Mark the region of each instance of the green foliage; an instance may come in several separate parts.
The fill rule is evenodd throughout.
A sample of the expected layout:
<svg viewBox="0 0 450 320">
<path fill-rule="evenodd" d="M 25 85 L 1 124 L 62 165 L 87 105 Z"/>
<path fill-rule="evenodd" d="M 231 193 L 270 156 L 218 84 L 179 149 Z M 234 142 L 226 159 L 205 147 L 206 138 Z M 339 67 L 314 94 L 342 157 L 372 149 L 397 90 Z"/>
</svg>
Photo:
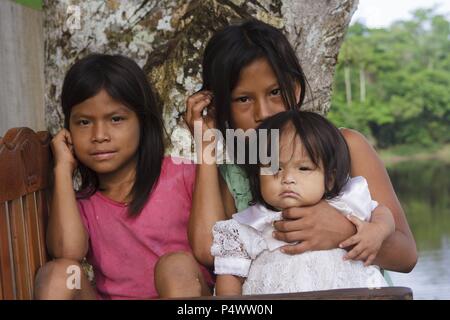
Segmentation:
<svg viewBox="0 0 450 320">
<path fill-rule="evenodd" d="M 16 2 L 23 5 L 30 7 L 37 10 L 42 10 L 42 0 L 15 0 L 15 2 Z"/>
<path fill-rule="evenodd" d="M 429 145 L 439 143 L 448 143 L 450 139 L 450 23 L 444 16 L 436 14 L 432 9 L 415 11 L 412 20 L 396 22 L 386 29 L 371 29 L 358 23 L 351 26 L 341 49 L 335 79 L 332 105 L 328 116 L 336 125 L 353 128 L 373 138 L 379 147 L 387 147 L 400 144 L 410 144 Z M 346 84 L 351 89 L 351 100 L 346 94 Z M 348 76 L 346 83 L 345 68 Z"/>
</svg>

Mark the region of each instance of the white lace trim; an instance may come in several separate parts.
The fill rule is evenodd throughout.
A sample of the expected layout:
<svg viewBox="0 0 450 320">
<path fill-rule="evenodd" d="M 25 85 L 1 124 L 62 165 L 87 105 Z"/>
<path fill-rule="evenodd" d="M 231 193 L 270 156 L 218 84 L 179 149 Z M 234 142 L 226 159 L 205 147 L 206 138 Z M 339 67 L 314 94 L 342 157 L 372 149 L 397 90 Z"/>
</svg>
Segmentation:
<svg viewBox="0 0 450 320">
<path fill-rule="evenodd" d="M 213 228 L 213 244 L 211 248 L 211 254 L 216 257 L 220 256 L 224 257 L 226 256 L 230 257 L 245 258 L 247 259 L 250 258 L 244 247 L 240 234 L 239 230 L 241 227 L 236 221 L 232 220 L 228 220 L 226 221 L 220 221 L 215 224 Z"/>
</svg>

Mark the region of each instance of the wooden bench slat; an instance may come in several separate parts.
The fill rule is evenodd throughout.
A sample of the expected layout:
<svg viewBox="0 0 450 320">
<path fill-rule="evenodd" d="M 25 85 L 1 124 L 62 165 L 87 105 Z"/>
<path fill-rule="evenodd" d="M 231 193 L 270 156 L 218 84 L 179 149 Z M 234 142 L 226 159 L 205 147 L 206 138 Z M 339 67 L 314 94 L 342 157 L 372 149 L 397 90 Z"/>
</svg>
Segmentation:
<svg viewBox="0 0 450 320">
<path fill-rule="evenodd" d="M 25 196 L 23 200 L 25 227 L 26 236 L 27 244 L 28 262 L 30 275 L 33 280 L 35 276 L 37 271 L 41 266 L 40 261 L 40 240 L 39 240 L 41 236 L 38 228 L 39 228 L 38 220 L 36 203 L 35 199 L 35 195 L 36 194 L 32 193 Z M 33 285 L 31 282 L 30 286 L 31 290 L 31 296 L 33 296 Z"/>
<path fill-rule="evenodd" d="M 15 272 L 14 268 L 12 264 L 13 259 L 12 254 L 12 242 L 10 230 L 9 215 L 7 205 L 8 204 L 4 202 L 0 204 L 0 279 L 3 299 L 9 300 L 16 299 Z"/>
<path fill-rule="evenodd" d="M 46 229 L 48 218 L 48 203 L 47 194 L 46 190 L 40 190 L 35 193 L 37 209 L 37 227 L 39 232 L 39 236 L 40 260 L 40 266 L 44 265 L 49 259 L 49 257 L 46 248 Z"/>
<path fill-rule="evenodd" d="M 17 299 L 31 299 L 32 295 L 31 283 L 31 274 L 29 268 L 29 264 L 28 253 L 29 251 L 27 238 L 25 230 L 25 222 L 23 210 L 22 197 L 9 202 L 10 206 L 9 209 L 13 250 L 13 257 L 16 279 L 15 277 L 18 291 Z"/>
</svg>

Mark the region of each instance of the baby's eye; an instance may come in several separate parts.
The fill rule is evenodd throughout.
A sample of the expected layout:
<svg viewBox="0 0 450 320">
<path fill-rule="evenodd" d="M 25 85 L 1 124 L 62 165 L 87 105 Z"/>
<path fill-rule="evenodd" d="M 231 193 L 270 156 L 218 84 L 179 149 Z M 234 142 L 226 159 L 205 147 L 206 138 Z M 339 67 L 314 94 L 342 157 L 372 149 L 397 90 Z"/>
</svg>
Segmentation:
<svg viewBox="0 0 450 320">
<path fill-rule="evenodd" d="M 270 93 L 273 95 L 280 95 L 281 93 L 281 92 L 280 88 L 275 88 L 277 89 L 273 89 Z"/>
<path fill-rule="evenodd" d="M 111 118 L 113 123 L 117 123 L 123 121 L 124 119 L 123 117 L 119 116 L 114 116 Z"/>
<path fill-rule="evenodd" d="M 298 169 L 301 171 L 308 171 L 312 170 L 310 167 L 302 166 Z"/>
</svg>

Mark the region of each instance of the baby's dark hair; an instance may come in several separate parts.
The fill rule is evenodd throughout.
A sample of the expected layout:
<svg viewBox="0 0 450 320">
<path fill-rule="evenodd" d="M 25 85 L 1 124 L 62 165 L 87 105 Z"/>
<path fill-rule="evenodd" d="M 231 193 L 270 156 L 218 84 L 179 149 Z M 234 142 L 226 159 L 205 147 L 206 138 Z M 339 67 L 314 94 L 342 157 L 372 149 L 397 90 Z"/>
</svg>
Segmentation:
<svg viewBox="0 0 450 320">
<path fill-rule="evenodd" d="M 313 112 L 293 110 L 289 110 L 274 115 L 263 121 L 257 130 L 266 129 L 268 133 L 267 149 L 270 157 L 271 137 L 270 130 L 279 129 L 279 138 L 288 130 L 295 130 L 295 135 L 301 139 L 303 146 L 314 165 L 323 167 L 324 173 L 324 180 L 325 190 L 324 199 L 330 199 L 337 196 L 348 180 L 350 172 L 350 156 L 347 144 L 341 132 L 332 123 L 322 116 Z M 261 163 L 258 149 L 258 164 L 254 165 L 250 164 L 245 166 L 249 179 L 254 203 L 260 203 L 271 209 L 273 208 L 263 200 L 260 188 L 260 175 Z M 259 144 L 260 135 L 258 132 L 258 148 Z"/>
<path fill-rule="evenodd" d="M 203 55 L 202 70 L 203 90 L 209 90 L 213 92 L 217 128 L 225 135 L 227 122 L 233 127 L 231 119 L 231 92 L 237 84 L 242 69 L 259 58 L 266 58 L 277 78 L 285 105 L 293 109 L 299 109 L 305 98 L 307 83 L 305 75 L 294 50 L 285 35 L 275 27 L 255 19 L 251 19 L 238 24 L 228 26 L 214 34 L 207 44 Z M 295 92 L 296 86 L 300 86 L 300 98 L 298 102 Z"/>
<path fill-rule="evenodd" d="M 144 72 L 132 59 L 120 55 L 92 54 L 81 59 L 71 66 L 64 79 L 61 96 L 62 109 L 65 117 L 65 128 L 70 130 L 70 115 L 73 107 L 98 94 L 101 90 L 105 90 L 113 99 L 123 104 L 135 112 L 139 120 L 140 128 L 139 145 L 137 153 L 136 178 L 130 193 L 132 200 L 128 209 L 130 216 L 137 216 L 142 210 L 159 178 L 164 155 L 164 129 L 162 117 L 162 110 L 156 99 L 154 92 Z M 99 189 L 99 182 L 97 174 L 92 170 L 79 162 L 78 169 L 81 176 L 82 183 L 78 197 L 89 197 Z"/>
</svg>

